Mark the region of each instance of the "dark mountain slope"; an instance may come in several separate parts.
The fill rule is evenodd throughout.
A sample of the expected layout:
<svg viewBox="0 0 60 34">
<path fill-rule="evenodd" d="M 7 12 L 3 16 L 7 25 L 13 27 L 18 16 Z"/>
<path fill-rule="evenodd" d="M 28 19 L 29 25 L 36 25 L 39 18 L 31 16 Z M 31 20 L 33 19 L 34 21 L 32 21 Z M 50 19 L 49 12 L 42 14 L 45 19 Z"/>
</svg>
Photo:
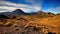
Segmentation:
<svg viewBox="0 0 60 34">
<path fill-rule="evenodd" d="M 25 14 L 25 12 L 24 11 L 20 9 L 17 9 L 13 11 L 12 14 L 17 14 L 22 15 L 20 14 Z"/>
<path fill-rule="evenodd" d="M 0 14 L 0 19 L 9 19 L 9 17 L 4 15 L 5 14 Z"/>
<path fill-rule="evenodd" d="M 15 17 L 19 16 L 18 17 L 22 15 L 25 15 L 35 17 L 40 18 L 51 17 L 55 16 L 55 14 L 48 12 L 38 11 L 36 12 L 26 13 L 22 10 L 21 9 L 17 9 L 12 12 L 5 12 L 1 14 L 3 14 L 10 17 L 14 17 L 17 16 Z"/>
</svg>

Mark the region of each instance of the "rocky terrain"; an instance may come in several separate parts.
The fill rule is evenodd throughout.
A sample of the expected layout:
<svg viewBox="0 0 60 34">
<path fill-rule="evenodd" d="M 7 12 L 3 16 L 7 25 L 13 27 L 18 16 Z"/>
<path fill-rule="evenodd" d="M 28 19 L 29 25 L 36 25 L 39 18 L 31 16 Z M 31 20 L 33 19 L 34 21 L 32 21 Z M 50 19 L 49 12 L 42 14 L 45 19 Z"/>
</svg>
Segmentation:
<svg viewBox="0 0 60 34">
<path fill-rule="evenodd" d="M 60 34 L 60 14 L 55 14 L 48 12 L 44 12 L 40 11 L 31 13 L 26 13 L 19 9 L 18 9 L 14 11 L 8 15 L 7 15 L 4 13 L 0 14 L 0 34 Z"/>
</svg>

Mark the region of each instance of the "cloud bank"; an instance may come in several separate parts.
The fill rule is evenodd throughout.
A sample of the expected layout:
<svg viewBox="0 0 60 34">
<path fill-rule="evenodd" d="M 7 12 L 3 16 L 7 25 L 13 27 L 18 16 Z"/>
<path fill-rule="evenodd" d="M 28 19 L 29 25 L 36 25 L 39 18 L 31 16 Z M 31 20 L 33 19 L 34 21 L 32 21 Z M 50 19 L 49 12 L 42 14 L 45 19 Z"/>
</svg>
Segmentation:
<svg viewBox="0 0 60 34">
<path fill-rule="evenodd" d="M 31 11 L 29 10 L 35 11 L 36 9 L 36 11 L 41 9 L 39 8 L 41 7 L 37 6 L 32 5 L 32 6 L 25 4 L 17 4 L 12 2 L 6 1 L 0 1 L 0 9 L 4 9 L 6 10 L 1 10 L 0 12 L 4 11 L 4 12 L 8 11 L 12 11 L 16 9 L 21 9 L 26 12 L 28 12 L 28 10 Z"/>
<path fill-rule="evenodd" d="M 9 11 L 10 12 L 15 10 L 16 9 L 21 9 L 26 12 L 33 12 L 31 11 L 35 12 L 39 10 L 41 10 L 46 12 L 59 13 L 60 13 L 60 6 L 56 6 L 55 8 L 53 7 L 50 8 L 49 6 L 48 9 L 45 9 L 45 11 L 43 6 L 43 10 L 42 8 L 43 0 L 26 0 L 23 2 L 30 3 L 32 5 L 27 4 L 23 4 L 19 3 L 19 4 L 8 1 L 4 0 L 0 0 L 0 12 L 8 12 Z M 19 0 L 15 0 L 17 1 Z M 45 7 L 46 8 L 48 6 Z"/>
<path fill-rule="evenodd" d="M 48 10 L 42 10 L 46 12 L 51 12 L 56 14 L 59 13 L 60 13 L 60 6 L 53 8 L 46 9 Z"/>
</svg>

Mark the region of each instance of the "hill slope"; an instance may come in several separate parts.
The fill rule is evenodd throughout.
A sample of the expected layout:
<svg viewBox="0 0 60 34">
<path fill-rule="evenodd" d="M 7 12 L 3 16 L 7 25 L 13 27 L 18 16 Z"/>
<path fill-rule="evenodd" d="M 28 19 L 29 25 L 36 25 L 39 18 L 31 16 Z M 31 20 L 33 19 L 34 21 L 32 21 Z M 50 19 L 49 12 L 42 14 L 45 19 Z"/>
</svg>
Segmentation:
<svg viewBox="0 0 60 34">
<path fill-rule="evenodd" d="M 20 8 L 17 13 L 17 11 L 15 12 L 14 10 L 14 15 L 12 14 L 8 15 L 7 18 L 3 18 L 3 16 L 6 17 L 5 15 L 1 16 L 0 14 L 1 18 L 0 16 L 0 34 L 60 34 L 60 17 L 59 19 L 60 15 L 58 14 L 56 15 L 52 13 L 48 13 L 42 12 L 38 11 L 40 12 L 25 14 L 27 13 L 21 12 L 24 14 L 20 15 L 16 15 L 15 13 L 20 14 L 18 13 L 22 14 L 20 12 Z M 4 19 L 1 19 L 2 18 Z"/>
<path fill-rule="evenodd" d="M 11 19 L 6 19 L 0 20 L 0 33 L 3 34 L 46 34 L 50 32 L 50 33 L 54 33 L 58 34 L 60 31 L 60 24 L 59 21 L 60 23 L 60 18 L 57 17 L 60 17 L 60 15 L 57 15 L 53 17 L 43 18 L 42 19 L 29 16 L 25 15 L 21 15 L 19 18 Z"/>
</svg>

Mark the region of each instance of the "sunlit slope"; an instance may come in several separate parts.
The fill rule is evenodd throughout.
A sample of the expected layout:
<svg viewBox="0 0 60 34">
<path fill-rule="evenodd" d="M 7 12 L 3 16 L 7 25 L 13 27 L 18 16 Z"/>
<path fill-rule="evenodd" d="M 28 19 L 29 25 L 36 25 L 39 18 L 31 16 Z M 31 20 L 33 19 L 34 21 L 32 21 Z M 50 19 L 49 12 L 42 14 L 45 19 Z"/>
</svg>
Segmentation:
<svg viewBox="0 0 60 34">
<path fill-rule="evenodd" d="M 34 17 L 27 15 L 22 15 L 20 16 L 14 16 L 9 19 L 1 19 L 0 22 L 0 33 L 5 34 L 10 34 L 8 33 L 12 34 L 16 34 L 14 33 L 19 34 L 17 33 L 21 34 L 25 34 L 23 33 L 27 34 L 25 33 L 32 34 L 41 34 L 39 33 L 43 34 L 41 33 L 45 34 L 50 32 L 53 33 L 59 33 L 60 31 L 60 22 L 59 24 L 60 20 L 60 17 L 59 19 L 60 15 L 57 15 L 52 17 L 40 18 Z"/>
<path fill-rule="evenodd" d="M 60 26 L 60 15 L 55 15 L 57 16 L 45 18 L 41 19 L 42 23 L 43 23 L 54 26 Z"/>
<path fill-rule="evenodd" d="M 45 24 L 50 25 L 56 27 L 53 29 L 57 29 L 55 30 L 60 31 L 60 15 L 55 15 L 57 16 L 45 18 L 40 20 L 42 24 Z"/>
</svg>

